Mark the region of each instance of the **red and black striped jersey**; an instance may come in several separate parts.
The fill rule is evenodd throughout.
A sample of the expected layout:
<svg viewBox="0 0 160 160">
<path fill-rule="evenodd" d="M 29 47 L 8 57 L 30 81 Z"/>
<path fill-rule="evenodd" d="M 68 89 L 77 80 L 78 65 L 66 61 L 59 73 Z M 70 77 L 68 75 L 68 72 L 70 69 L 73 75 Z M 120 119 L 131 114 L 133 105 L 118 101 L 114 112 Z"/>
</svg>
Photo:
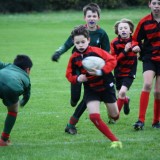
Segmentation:
<svg viewBox="0 0 160 160">
<path fill-rule="evenodd" d="M 114 82 L 113 81 L 112 70 L 115 68 L 116 64 L 116 60 L 114 57 L 104 50 L 101 49 L 101 48 L 89 46 L 85 52 L 81 53 L 77 51 L 74 52 L 71 56 L 69 60 L 69 61 L 66 72 L 66 77 L 68 80 L 70 82 L 74 84 L 80 82 L 77 82 L 77 79 L 80 74 L 86 74 L 88 81 L 86 82 L 84 82 L 84 86 L 86 85 L 92 88 L 93 90 L 98 91 L 103 91 L 106 89 L 107 85 L 109 85 Z M 103 75 L 101 76 L 93 76 L 89 75 L 82 65 L 82 60 L 89 56 L 95 56 L 100 57 L 105 60 L 105 64 L 103 68 L 102 69 Z"/>
<path fill-rule="evenodd" d="M 132 47 L 136 46 L 134 45 L 139 45 L 142 51 L 142 60 L 149 59 L 151 59 L 155 61 L 160 61 L 160 21 L 159 23 L 155 20 L 154 19 L 152 14 L 150 14 L 141 19 L 137 26 L 137 27 L 133 35 L 133 40 Z"/>
<path fill-rule="evenodd" d="M 132 41 L 132 38 L 127 39 L 125 40 L 119 37 L 116 37 L 116 38 L 112 40 L 110 45 L 111 51 L 111 55 L 113 55 L 117 60 L 117 65 L 114 70 L 114 76 L 117 77 L 131 77 L 135 78 L 137 66 L 137 56 L 134 52 L 133 53 L 131 48 L 128 52 L 126 52 L 124 51 L 125 47 L 126 44 Z"/>
</svg>

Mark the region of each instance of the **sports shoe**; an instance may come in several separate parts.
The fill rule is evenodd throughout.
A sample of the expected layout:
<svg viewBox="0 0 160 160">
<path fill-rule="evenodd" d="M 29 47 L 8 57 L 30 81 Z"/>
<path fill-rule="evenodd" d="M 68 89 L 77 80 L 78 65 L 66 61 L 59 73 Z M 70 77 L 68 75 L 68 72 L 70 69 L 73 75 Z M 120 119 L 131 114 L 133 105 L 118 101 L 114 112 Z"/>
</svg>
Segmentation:
<svg viewBox="0 0 160 160">
<path fill-rule="evenodd" d="M 122 149 L 123 145 L 122 147 L 122 142 L 118 141 L 115 141 L 111 142 L 111 144 L 110 148 L 118 148 Z"/>
<path fill-rule="evenodd" d="M 151 127 L 155 128 L 160 129 L 160 123 L 158 122 L 151 125 L 153 126 Z"/>
<path fill-rule="evenodd" d="M 67 125 L 65 129 L 65 132 L 69 134 L 73 134 L 71 135 L 77 134 L 77 130 L 75 126 L 71 127 L 70 127 Z"/>
<path fill-rule="evenodd" d="M 7 146 L 11 145 L 11 144 L 10 140 L 5 141 L 1 139 L 0 140 L 0 147 L 5 146 Z"/>
<path fill-rule="evenodd" d="M 135 130 L 140 130 L 141 129 L 142 130 L 144 126 L 144 123 L 138 120 L 134 125 L 133 125 Z"/>
<path fill-rule="evenodd" d="M 111 124 L 115 124 L 116 122 L 113 118 L 112 119 L 108 113 L 108 119 L 109 119 L 108 123 Z"/>
<path fill-rule="evenodd" d="M 124 105 L 123 110 L 125 115 L 128 115 L 130 111 L 129 105 L 130 101 L 130 98 L 128 98 L 128 103 L 124 103 Z"/>
<path fill-rule="evenodd" d="M 111 124 L 115 124 L 116 122 L 114 119 L 110 118 L 109 119 L 108 123 Z"/>
</svg>

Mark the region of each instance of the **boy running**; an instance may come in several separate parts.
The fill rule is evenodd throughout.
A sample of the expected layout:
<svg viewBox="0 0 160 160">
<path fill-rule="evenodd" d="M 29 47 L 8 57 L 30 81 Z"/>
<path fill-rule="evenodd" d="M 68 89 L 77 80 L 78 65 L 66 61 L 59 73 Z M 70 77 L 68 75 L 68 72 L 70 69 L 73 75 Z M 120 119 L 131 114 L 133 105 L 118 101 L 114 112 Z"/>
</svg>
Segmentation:
<svg viewBox="0 0 160 160">
<path fill-rule="evenodd" d="M 133 44 L 133 49 L 131 49 L 135 52 L 137 52 L 141 51 L 141 57 L 143 65 L 143 77 L 144 81 L 143 86 L 141 93 L 140 99 L 138 120 L 134 125 L 134 129 L 137 130 L 141 129 L 144 127 L 145 117 L 148 105 L 150 93 L 152 88 L 153 81 L 155 80 L 154 85 L 155 83 L 154 90 L 154 117 L 152 123 L 152 127 L 155 128 L 160 128 L 160 0 L 150 0 L 148 4 L 150 9 L 151 9 L 151 13 L 141 19 L 137 27 L 133 36 L 134 43 Z"/>
<path fill-rule="evenodd" d="M 0 142 L 0 146 L 7 146 L 11 144 L 9 139 L 11 131 L 15 123 L 17 117 L 18 109 L 19 105 L 23 107 L 28 101 L 30 97 L 30 87 L 31 87 L 29 75 L 30 74 L 30 70 L 32 66 L 32 62 L 30 58 L 28 56 L 24 55 L 17 55 L 17 56 L 14 60 L 13 64 L 7 64 L 0 62 L 0 97 L 7 108 L 8 112 L 5 120 L 3 132 L 2 131 Z M 23 98 L 22 98 L 19 103 L 19 96 L 20 96 L 23 95 Z"/>
<path fill-rule="evenodd" d="M 79 25 L 81 26 L 75 28 L 71 33 L 71 36 L 73 40 L 76 50 L 71 56 L 67 67 L 66 74 L 68 81 L 74 84 L 79 83 L 83 83 L 84 87 L 84 100 L 86 105 L 89 112 L 89 117 L 90 119 L 101 133 L 102 133 L 108 138 L 112 141 L 111 146 L 111 148 L 122 148 L 122 144 L 118 139 L 110 130 L 106 124 L 103 121 L 100 116 L 100 102 L 103 101 L 107 107 L 109 116 L 116 121 L 119 117 L 119 113 L 116 101 L 115 88 L 114 90 L 113 76 L 111 72 L 114 68 L 116 65 L 116 59 L 107 52 L 97 47 L 95 47 L 89 46 L 90 41 L 89 34 L 88 30 L 83 25 Z M 89 56 L 95 56 L 100 57 L 104 59 L 106 64 L 105 65 L 101 70 L 94 69 L 90 72 L 85 70 L 82 65 L 82 60 Z M 78 70 L 80 74 L 78 76 L 76 73 L 77 69 Z"/>
<path fill-rule="evenodd" d="M 116 88 L 118 92 L 118 98 L 117 103 L 119 111 L 120 112 L 124 104 L 124 112 L 127 116 L 128 115 L 130 111 L 129 104 L 130 100 L 127 96 L 126 94 L 129 89 L 131 86 L 134 80 L 136 75 L 137 63 L 137 56 L 132 50 L 131 44 L 132 40 L 132 38 L 131 36 L 133 32 L 134 28 L 133 22 L 128 19 L 122 19 L 119 21 L 117 21 L 114 27 L 115 29 L 115 34 L 119 35 L 117 36 L 119 37 L 114 38 L 111 43 L 111 54 L 116 57 L 117 61 L 117 65 L 115 69 L 114 70 L 114 74 L 116 81 Z"/>
<path fill-rule="evenodd" d="M 85 26 L 89 31 L 90 40 L 90 44 L 91 46 L 95 46 L 103 49 L 107 51 L 111 50 L 110 49 L 110 45 L 108 36 L 104 30 L 97 25 L 97 24 L 100 19 L 100 13 L 101 11 L 99 7 L 96 3 L 91 3 L 83 7 L 84 19 L 86 21 L 86 25 Z M 81 84 L 71 84 L 71 101 L 70 99 L 71 106 L 77 106 L 75 111 L 71 117 L 65 129 L 65 132 L 73 135 L 77 133 L 77 130 L 75 126 L 78 123 L 79 119 L 85 110 L 86 109 L 86 105 L 83 100 L 77 105 L 80 98 L 81 94 Z M 71 48 L 74 45 L 71 36 L 70 36 L 64 44 L 53 54 L 52 59 L 54 61 L 58 61 L 61 55 Z M 75 50 L 75 47 L 74 47 L 72 52 L 76 51 Z M 78 71 L 77 74 L 79 74 Z"/>
</svg>

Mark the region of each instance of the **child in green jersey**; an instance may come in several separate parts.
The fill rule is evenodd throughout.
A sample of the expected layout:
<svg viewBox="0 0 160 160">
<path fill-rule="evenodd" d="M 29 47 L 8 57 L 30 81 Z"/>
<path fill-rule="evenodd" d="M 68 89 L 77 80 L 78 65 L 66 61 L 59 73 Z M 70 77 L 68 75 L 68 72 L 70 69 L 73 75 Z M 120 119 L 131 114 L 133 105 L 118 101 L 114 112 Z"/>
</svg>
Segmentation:
<svg viewBox="0 0 160 160">
<path fill-rule="evenodd" d="M 18 111 L 19 104 L 20 106 L 24 106 L 28 101 L 30 97 L 30 89 L 31 87 L 29 75 L 30 74 L 30 70 L 32 66 L 32 62 L 30 58 L 26 55 L 17 55 L 15 59 L 14 60 L 13 64 L 0 62 L 0 98 L 2 99 L 3 103 L 7 108 L 8 112 L 5 120 L 3 132 L 2 132 L 0 140 L 0 146 L 7 146 L 11 144 L 9 139 L 11 131 L 15 123 Z M 19 101 L 19 96 L 21 96 L 22 94 L 23 98 Z"/>
</svg>

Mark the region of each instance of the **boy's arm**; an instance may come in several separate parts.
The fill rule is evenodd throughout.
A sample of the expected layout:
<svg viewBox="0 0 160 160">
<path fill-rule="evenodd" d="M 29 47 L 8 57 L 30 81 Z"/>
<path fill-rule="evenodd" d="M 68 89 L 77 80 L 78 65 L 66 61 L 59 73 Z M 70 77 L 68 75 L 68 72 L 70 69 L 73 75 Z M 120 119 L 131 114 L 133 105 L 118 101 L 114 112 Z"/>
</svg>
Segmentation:
<svg viewBox="0 0 160 160">
<path fill-rule="evenodd" d="M 52 61 L 56 61 L 57 62 L 61 55 L 71 48 L 74 44 L 73 43 L 71 36 L 70 36 L 63 45 L 59 47 L 60 48 L 56 50 L 56 51 L 52 56 Z"/>
<path fill-rule="evenodd" d="M 30 92 L 31 84 L 25 91 L 23 94 L 23 97 L 20 101 L 20 105 L 21 107 L 25 106 L 28 101 L 29 101 L 30 97 Z"/>
<path fill-rule="evenodd" d="M 115 44 L 114 46 L 114 41 L 112 41 L 110 45 L 111 51 L 111 55 L 115 57 L 117 61 L 119 61 L 124 57 L 125 57 L 126 52 L 125 51 L 125 50 L 122 52 L 118 54 L 117 52 L 118 52 L 116 49 Z"/>
<path fill-rule="evenodd" d="M 111 71 L 116 67 L 117 63 L 117 62 L 116 58 L 107 52 L 103 50 L 101 50 L 100 55 L 105 61 L 105 64 L 103 68 L 102 67 L 102 72 L 106 74 L 111 73 L 109 72 L 113 72 Z"/>
<path fill-rule="evenodd" d="M 141 21 L 140 21 L 137 26 L 135 31 L 132 37 L 132 50 L 134 47 L 138 47 L 136 46 L 140 47 L 142 43 L 142 41 L 145 37 L 144 27 Z"/>
<path fill-rule="evenodd" d="M 107 51 L 108 53 L 110 50 L 110 45 L 109 38 L 106 32 L 104 32 L 101 42 L 102 42 L 101 47 L 103 49 Z"/>
<path fill-rule="evenodd" d="M 66 77 L 68 80 L 70 82 L 74 84 L 78 82 L 77 81 L 78 76 L 77 75 L 73 75 L 73 70 L 74 66 L 73 68 L 74 64 L 71 63 L 73 63 L 72 60 L 72 55 L 69 60 L 68 65 L 66 71 Z"/>
</svg>

